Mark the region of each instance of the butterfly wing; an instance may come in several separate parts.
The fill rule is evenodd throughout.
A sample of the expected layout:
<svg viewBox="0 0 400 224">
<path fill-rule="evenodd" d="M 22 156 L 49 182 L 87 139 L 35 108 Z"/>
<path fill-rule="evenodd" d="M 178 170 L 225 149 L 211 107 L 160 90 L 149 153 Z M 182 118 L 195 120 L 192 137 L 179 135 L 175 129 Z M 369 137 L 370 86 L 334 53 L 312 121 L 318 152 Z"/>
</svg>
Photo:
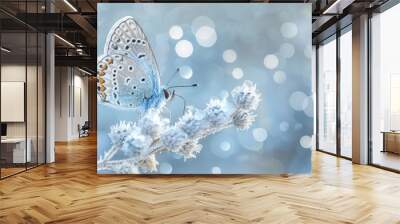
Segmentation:
<svg viewBox="0 0 400 224">
<path fill-rule="evenodd" d="M 101 100 L 116 106 L 127 108 L 136 108 L 147 109 L 151 107 L 157 107 L 161 101 L 160 82 L 159 73 L 157 63 L 150 45 L 142 29 L 132 17 L 126 17 L 116 22 L 108 34 L 104 50 L 104 55 L 98 58 L 98 81 L 99 79 L 98 92 Z"/>
</svg>

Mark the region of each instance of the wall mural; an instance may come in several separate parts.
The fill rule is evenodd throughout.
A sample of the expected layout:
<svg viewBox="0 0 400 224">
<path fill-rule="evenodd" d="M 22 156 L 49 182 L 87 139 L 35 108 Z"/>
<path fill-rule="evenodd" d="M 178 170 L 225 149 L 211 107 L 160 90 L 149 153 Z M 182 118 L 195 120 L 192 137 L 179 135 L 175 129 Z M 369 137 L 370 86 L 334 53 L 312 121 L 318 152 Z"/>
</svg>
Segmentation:
<svg viewBox="0 0 400 224">
<path fill-rule="evenodd" d="M 223 4 L 219 3 L 211 4 L 118 4 L 100 3 L 98 7 L 98 154 L 97 169 L 100 174 L 250 174 L 308 173 L 311 169 L 310 161 L 313 127 L 313 98 L 311 92 L 311 4 Z"/>
</svg>

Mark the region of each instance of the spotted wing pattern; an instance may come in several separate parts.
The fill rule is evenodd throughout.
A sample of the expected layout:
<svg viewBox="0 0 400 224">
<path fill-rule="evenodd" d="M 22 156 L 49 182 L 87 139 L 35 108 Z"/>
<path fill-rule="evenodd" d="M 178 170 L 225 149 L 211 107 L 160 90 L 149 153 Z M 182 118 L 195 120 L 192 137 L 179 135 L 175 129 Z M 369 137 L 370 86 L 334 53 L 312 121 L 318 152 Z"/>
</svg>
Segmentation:
<svg viewBox="0 0 400 224">
<path fill-rule="evenodd" d="M 114 106 L 126 108 L 136 108 L 147 109 L 151 107 L 157 107 L 161 101 L 160 82 L 158 67 L 153 53 L 149 43 L 142 29 L 135 21 L 132 17 L 126 17 L 117 21 L 108 34 L 104 50 L 104 55 L 100 56 L 98 60 L 98 94 L 101 100 Z"/>
</svg>

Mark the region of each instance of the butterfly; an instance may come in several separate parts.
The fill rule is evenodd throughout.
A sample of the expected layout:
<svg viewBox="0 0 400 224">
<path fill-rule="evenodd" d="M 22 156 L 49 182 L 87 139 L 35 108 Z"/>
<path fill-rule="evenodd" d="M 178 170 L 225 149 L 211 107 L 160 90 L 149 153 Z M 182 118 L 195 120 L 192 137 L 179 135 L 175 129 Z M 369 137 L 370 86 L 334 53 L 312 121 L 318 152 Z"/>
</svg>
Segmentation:
<svg viewBox="0 0 400 224">
<path fill-rule="evenodd" d="M 160 75 L 158 65 L 149 42 L 141 27 L 132 17 L 128 16 L 117 21 L 110 30 L 106 39 L 104 50 L 104 54 L 98 58 L 98 94 L 101 102 L 120 108 L 124 108 L 139 109 L 145 111 L 151 108 L 158 108 L 163 101 L 169 101 L 176 95 L 175 91 L 171 91 L 171 87 L 167 88 L 161 88 L 160 83 Z"/>
</svg>

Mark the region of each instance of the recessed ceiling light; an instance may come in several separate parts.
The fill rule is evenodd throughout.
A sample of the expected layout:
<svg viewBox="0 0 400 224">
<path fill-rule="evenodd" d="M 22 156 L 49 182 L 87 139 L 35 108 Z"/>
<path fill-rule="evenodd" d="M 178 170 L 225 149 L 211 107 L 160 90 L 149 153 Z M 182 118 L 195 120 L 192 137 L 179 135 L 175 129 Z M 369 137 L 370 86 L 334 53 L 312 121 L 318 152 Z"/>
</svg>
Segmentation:
<svg viewBox="0 0 400 224">
<path fill-rule="evenodd" d="M 78 11 L 68 0 L 64 0 L 64 3 L 68 5 L 73 11 L 78 12 Z"/>
<path fill-rule="evenodd" d="M 344 9 L 350 5 L 355 1 L 353 0 L 336 0 L 325 10 L 324 11 L 322 14 L 342 14 Z"/>
<path fill-rule="evenodd" d="M 4 47 L 1 47 L 1 49 L 0 47 L 1 51 L 3 51 L 7 53 L 10 53 L 12 51 Z"/>
<path fill-rule="evenodd" d="M 68 41 L 62 37 L 56 34 L 53 35 L 63 42 L 73 48 L 75 48 L 75 45 Z"/>
<path fill-rule="evenodd" d="M 78 67 L 78 71 L 79 70 L 84 73 L 88 75 L 93 75 L 91 73 L 85 70 Z"/>
</svg>

